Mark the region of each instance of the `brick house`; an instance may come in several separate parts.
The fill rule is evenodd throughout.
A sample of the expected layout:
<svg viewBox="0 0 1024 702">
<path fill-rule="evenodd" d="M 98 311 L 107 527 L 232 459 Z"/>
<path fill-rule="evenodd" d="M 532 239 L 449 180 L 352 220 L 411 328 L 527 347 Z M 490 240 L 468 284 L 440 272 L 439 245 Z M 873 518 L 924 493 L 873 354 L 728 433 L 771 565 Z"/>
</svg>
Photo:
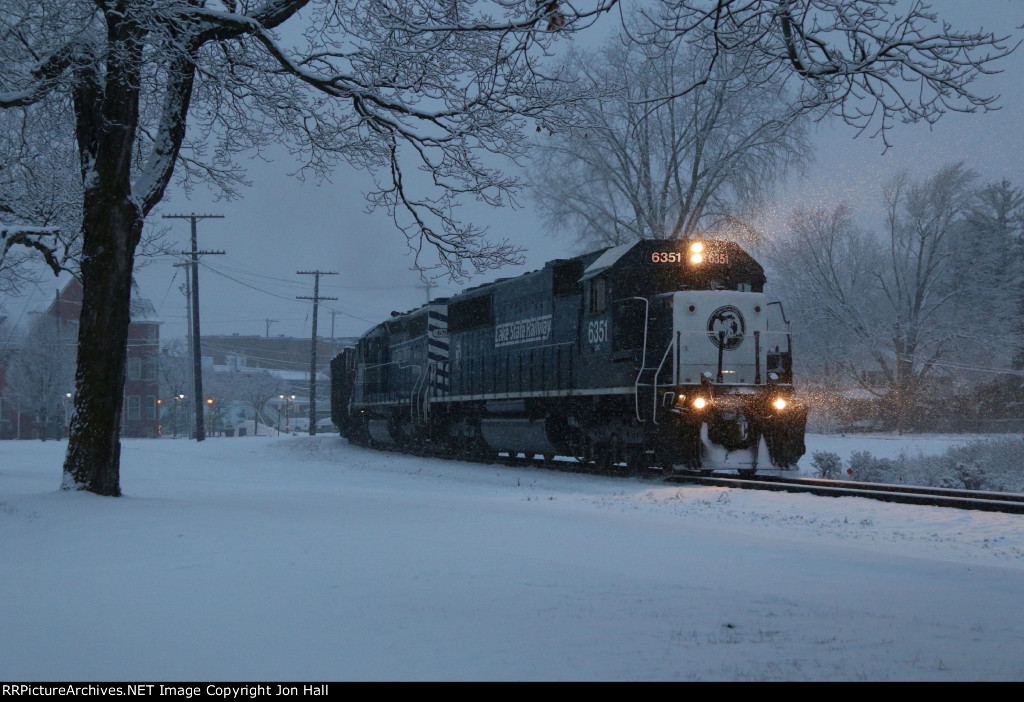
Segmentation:
<svg viewBox="0 0 1024 702">
<path fill-rule="evenodd" d="M 159 435 L 159 413 L 158 409 L 159 389 L 158 374 L 160 321 L 151 302 L 141 296 L 139 289 L 133 284 L 131 306 L 131 322 L 129 327 L 122 425 L 122 437 L 155 437 Z M 56 321 L 59 337 L 76 343 L 82 303 L 82 288 L 79 281 L 72 279 L 57 295 L 43 314 Z M 4 369 L 0 367 L 0 439 L 29 438 L 38 434 L 32 417 L 20 415 L 17 403 L 3 399 L 5 388 Z"/>
</svg>

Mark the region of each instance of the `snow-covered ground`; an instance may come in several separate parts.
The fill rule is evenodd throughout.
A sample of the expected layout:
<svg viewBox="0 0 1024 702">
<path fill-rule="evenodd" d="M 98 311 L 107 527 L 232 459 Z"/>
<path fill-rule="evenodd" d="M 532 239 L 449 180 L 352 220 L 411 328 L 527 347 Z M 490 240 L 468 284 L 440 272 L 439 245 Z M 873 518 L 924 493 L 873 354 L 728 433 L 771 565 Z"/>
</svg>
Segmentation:
<svg viewBox="0 0 1024 702">
<path fill-rule="evenodd" d="M 122 499 L 58 492 L 63 442 L 0 441 L 0 680 L 244 680 L 1024 680 L 1024 517 L 836 498 L 665 485 L 653 479 L 615 479 L 530 468 L 450 462 L 369 451 L 330 436 L 123 441 Z M 828 450 L 847 458 L 854 449 L 894 457 L 901 451 L 939 452 L 962 437 L 873 436 L 809 437 L 808 452 Z"/>
</svg>

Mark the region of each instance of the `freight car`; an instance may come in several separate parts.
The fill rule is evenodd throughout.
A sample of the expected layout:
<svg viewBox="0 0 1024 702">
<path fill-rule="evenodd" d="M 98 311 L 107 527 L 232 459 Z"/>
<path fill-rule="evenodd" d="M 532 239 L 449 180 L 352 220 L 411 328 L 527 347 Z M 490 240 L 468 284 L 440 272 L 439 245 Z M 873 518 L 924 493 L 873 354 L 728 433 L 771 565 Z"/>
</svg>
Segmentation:
<svg viewBox="0 0 1024 702">
<path fill-rule="evenodd" d="M 803 454 L 807 407 L 794 395 L 790 330 L 780 305 L 764 295 L 765 270 L 736 243 L 710 240 L 646 240 L 547 263 L 541 270 L 479 286 L 392 318 L 374 327 L 332 361 L 332 418 L 343 436 L 357 444 L 483 459 L 502 453 L 547 457 L 569 456 L 605 469 L 722 470 L 748 473 L 792 469 Z"/>
</svg>

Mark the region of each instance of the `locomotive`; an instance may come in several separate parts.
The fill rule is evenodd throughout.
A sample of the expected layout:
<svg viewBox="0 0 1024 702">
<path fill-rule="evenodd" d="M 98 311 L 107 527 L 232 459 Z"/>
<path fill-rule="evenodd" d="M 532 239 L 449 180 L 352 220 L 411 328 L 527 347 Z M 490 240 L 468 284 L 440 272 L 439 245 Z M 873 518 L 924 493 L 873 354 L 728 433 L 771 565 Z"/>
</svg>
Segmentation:
<svg viewBox="0 0 1024 702">
<path fill-rule="evenodd" d="M 542 269 L 472 288 L 379 323 L 332 360 L 332 419 L 342 435 L 356 444 L 486 460 L 500 453 L 542 457 L 569 456 L 606 470 L 691 470 L 751 473 L 791 470 L 805 451 L 806 406 L 794 395 L 791 336 L 781 305 L 764 295 L 764 268 L 735 242 L 694 240 L 643 240 L 547 263 Z"/>
</svg>

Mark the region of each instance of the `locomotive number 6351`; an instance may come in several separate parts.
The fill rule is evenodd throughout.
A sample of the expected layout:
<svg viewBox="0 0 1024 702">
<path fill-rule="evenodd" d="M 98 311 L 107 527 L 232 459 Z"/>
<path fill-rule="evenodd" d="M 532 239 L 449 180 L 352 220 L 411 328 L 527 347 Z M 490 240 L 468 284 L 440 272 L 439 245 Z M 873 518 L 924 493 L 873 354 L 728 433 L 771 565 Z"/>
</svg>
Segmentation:
<svg viewBox="0 0 1024 702">
<path fill-rule="evenodd" d="M 603 342 L 608 340 L 608 321 L 604 319 L 589 322 L 587 335 L 589 343 L 594 344 Z"/>
</svg>

